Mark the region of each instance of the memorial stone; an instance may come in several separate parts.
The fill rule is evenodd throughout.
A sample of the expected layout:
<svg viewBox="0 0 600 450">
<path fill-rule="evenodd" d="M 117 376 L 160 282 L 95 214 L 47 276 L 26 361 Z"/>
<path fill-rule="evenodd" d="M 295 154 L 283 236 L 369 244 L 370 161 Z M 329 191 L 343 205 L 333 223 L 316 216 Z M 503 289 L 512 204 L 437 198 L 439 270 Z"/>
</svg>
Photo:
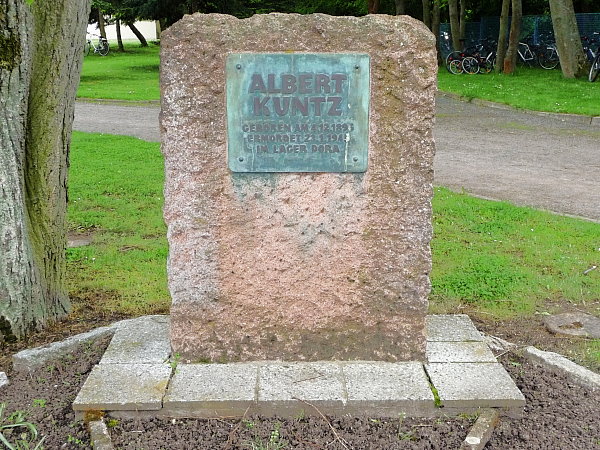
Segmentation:
<svg viewBox="0 0 600 450">
<path fill-rule="evenodd" d="M 434 101 L 437 68 L 434 37 L 421 22 L 406 16 L 333 17 L 324 15 L 258 15 L 241 20 L 227 15 L 188 15 L 163 33 L 161 43 L 161 133 L 166 172 L 164 216 L 168 227 L 169 252 L 168 273 L 171 296 L 171 349 L 186 361 L 287 360 L 423 360 L 425 352 L 425 319 L 429 290 L 431 219 Z"/>
</svg>

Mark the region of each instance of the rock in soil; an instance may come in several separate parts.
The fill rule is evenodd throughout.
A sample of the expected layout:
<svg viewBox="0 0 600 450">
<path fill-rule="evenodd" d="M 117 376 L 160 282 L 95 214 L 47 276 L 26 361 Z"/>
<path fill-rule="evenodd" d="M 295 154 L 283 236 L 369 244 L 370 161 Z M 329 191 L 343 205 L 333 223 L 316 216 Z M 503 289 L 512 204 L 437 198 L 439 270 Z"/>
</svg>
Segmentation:
<svg viewBox="0 0 600 450">
<path fill-rule="evenodd" d="M 600 338 L 600 318 L 587 314 L 579 312 L 574 313 L 564 313 L 545 317 L 544 322 L 549 331 L 556 334 L 562 334 L 576 336 L 583 336 L 593 338 Z"/>
</svg>

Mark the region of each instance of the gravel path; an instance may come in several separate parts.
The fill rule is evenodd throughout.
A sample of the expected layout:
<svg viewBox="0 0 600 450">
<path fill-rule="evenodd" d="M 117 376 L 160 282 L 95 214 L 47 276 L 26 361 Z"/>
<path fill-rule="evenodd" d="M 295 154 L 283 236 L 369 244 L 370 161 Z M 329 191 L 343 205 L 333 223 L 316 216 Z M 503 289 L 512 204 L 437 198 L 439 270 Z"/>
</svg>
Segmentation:
<svg viewBox="0 0 600 450">
<path fill-rule="evenodd" d="M 510 109 L 478 105 L 439 95 L 436 102 L 437 122 L 434 132 L 437 148 L 434 164 L 435 183 L 458 191 L 463 190 L 475 195 L 587 218 L 600 222 L 600 126 L 576 122 L 556 115 L 533 114 Z M 145 106 L 106 102 L 80 102 L 76 104 L 74 130 L 129 135 L 150 141 L 160 141 L 158 122 L 159 105 L 153 103 Z"/>
<path fill-rule="evenodd" d="M 557 115 L 538 115 L 510 109 L 490 108 L 439 96 L 437 100 L 437 120 L 434 132 L 437 146 L 437 152 L 434 164 L 436 184 L 486 197 L 600 221 L 600 126 L 571 122 Z"/>
</svg>

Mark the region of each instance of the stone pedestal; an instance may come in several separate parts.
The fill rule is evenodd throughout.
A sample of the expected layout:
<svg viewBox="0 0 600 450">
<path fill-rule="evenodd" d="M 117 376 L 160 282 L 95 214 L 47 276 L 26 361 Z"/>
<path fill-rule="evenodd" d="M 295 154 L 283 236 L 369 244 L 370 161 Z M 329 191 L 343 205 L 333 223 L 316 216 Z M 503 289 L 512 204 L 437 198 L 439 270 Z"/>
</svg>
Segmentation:
<svg viewBox="0 0 600 450">
<path fill-rule="evenodd" d="M 195 15 L 186 17 L 163 33 L 161 43 L 161 129 L 166 168 L 165 209 L 169 243 L 169 284 L 173 302 L 171 312 L 171 341 L 173 350 L 188 361 L 283 360 L 378 360 L 389 361 L 425 359 L 425 318 L 429 291 L 432 180 L 434 99 L 436 75 L 435 39 L 422 23 L 406 16 L 331 17 L 324 15 L 257 15 L 243 21 L 226 15 Z M 362 173 L 232 173 L 227 161 L 226 63 L 229 54 L 248 52 L 275 53 L 368 53 L 370 60 L 370 104 L 368 124 L 368 168 Z"/>
</svg>

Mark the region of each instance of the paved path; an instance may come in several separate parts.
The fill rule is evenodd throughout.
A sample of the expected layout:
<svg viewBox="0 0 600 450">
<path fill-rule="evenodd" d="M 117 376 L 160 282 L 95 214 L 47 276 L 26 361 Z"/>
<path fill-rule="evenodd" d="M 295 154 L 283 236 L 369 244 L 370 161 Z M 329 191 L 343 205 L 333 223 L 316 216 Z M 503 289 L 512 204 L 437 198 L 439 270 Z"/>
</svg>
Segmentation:
<svg viewBox="0 0 600 450">
<path fill-rule="evenodd" d="M 441 185 L 487 198 L 498 199 L 600 221 L 600 127 L 596 124 L 575 123 L 552 115 L 540 115 L 499 108 L 478 105 L 440 96 L 436 101 L 437 121 L 434 132 L 437 149 L 434 165 L 436 185 Z M 77 102 L 74 129 L 85 131 L 109 133 L 135 136 L 150 141 L 159 141 L 158 105 L 132 106 L 122 104 Z"/>
</svg>

